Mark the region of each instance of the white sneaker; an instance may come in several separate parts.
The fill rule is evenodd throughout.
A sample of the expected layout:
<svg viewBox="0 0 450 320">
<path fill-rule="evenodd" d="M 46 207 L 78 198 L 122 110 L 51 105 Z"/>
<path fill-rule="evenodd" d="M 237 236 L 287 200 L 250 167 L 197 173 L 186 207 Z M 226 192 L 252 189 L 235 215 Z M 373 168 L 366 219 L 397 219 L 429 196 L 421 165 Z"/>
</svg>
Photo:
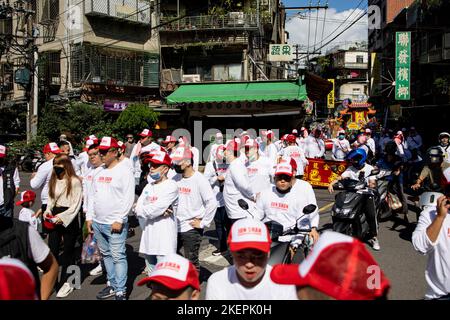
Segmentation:
<svg viewBox="0 0 450 320">
<path fill-rule="evenodd" d="M 64 283 L 58 292 L 56 296 L 58 298 L 64 298 L 68 296 L 68 295 L 74 291 L 74 289 L 68 282 Z"/>
<path fill-rule="evenodd" d="M 91 270 L 89 273 L 91 276 L 98 276 L 104 273 L 103 272 L 103 271 L 101 263 L 99 263 L 98 266 Z"/>
<path fill-rule="evenodd" d="M 375 251 L 379 251 L 381 249 L 380 246 L 379 242 L 377 238 L 373 238 L 368 241 L 369 243 Z"/>
</svg>

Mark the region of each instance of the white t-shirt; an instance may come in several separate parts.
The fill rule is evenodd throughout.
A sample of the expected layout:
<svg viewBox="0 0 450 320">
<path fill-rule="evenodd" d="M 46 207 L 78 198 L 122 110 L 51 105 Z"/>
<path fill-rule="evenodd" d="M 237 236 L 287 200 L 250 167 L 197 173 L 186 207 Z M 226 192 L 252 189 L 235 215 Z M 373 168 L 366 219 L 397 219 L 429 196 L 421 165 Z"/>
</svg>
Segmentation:
<svg viewBox="0 0 450 320">
<path fill-rule="evenodd" d="M 443 153 L 444 158 L 444 162 L 449 163 L 450 163 L 450 145 L 449 145 L 445 147 L 439 145 L 439 146 L 441 149 Z"/>
<path fill-rule="evenodd" d="M 434 299 L 450 294 L 450 214 L 447 213 L 437 239 L 435 242 L 431 242 L 426 231 L 435 219 L 437 214 L 436 209 L 427 208 L 421 214 L 417 226 L 412 236 L 412 243 L 416 251 L 428 256 L 425 274 L 426 281 L 428 285 L 428 289 L 425 295 L 425 299 Z"/>
<path fill-rule="evenodd" d="M 40 264 L 41 263 L 46 259 L 50 252 L 50 249 L 39 234 L 33 227 L 29 226 L 28 230 L 29 236 L 30 254 L 29 254 L 33 259 L 36 264 Z"/>
<path fill-rule="evenodd" d="M 298 300 L 295 285 L 283 285 L 274 283 L 270 278 L 271 266 L 267 265 L 262 281 L 259 284 L 252 288 L 247 288 L 241 285 L 238 278 L 235 266 L 234 265 L 226 268 L 211 275 L 207 282 L 206 295 L 205 299 L 208 300 L 270 300 Z"/>
<path fill-rule="evenodd" d="M 48 184 L 51 177 L 52 172 L 53 168 L 53 159 L 52 159 L 45 162 L 40 166 L 39 167 L 36 174 L 34 178 L 30 180 L 30 185 L 32 189 L 38 189 L 42 187 L 41 194 L 41 200 L 42 204 L 47 204 L 48 198 Z"/>
<path fill-rule="evenodd" d="M 21 221 L 28 222 L 32 228 L 33 227 L 36 231 L 38 228 L 38 218 L 37 220 L 34 216 L 34 211 L 28 208 L 23 207 L 19 213 L 19 215 L 18 219 Z"/>
<path fill-rule="evenodd" d="M 220 184 L 217 177 L 220 176 L 226 177 L 226 173 L 229 165 L 225 162 L 221 163 L 216 163 L 214 160 L 207 163 L 203 174 L 208 180 L 212 188 L 217 201 L 217 206 L 220 207 L 226 206 L 223 197 L 223 192 L 220 192 Z M 214 168 L 214 163 L 216 164 L 217 174 Z"/>
<path fill-rule="evenodd" d="M 346 139 L 341 140 L 337 139 L 334 139 L 333 143 L 332 152 L 332 156 L 334 160 L 339 161 L 343 161 L 348 152 L 351 150 L 349 141 Z"/>
<path fill-rule="evenodd" d="M 193 165 L 194 170 L 198 171 L 199 164 L 200 158 L 200 153 L 197 147 L 191 146 L 190 149 L 192 153 L 193 157 Z"/>
<path fill-rule="evenodd" d="M 175 213 L 177 209 L 178 195 L 178 188 L 175 181 L 168 179 L 164 181 L 156 184 L 152 183 L 147 184 L 137 202 L 135 211 L 142 229 L 142 233 L 139 252 L 149 255 L 165 255 L 176 252 L 177 242 L 177 222 L 175 217 Z M 163 216 L 168 208 L 173 208 L 174 214 L 167 216 Z"/>
<path fill-rule="evenodd" d="M 256 195 L 264 190 L 271 188 L 271 177 L 273 177 L 274 172 L 273 165 L 269 159 L 261 155 L 256 161 L 250 162 L 246 162 L 247 173 L 250 182 L 250 186 L 252 190 L 252 192 Z"/>
<path fill-rule="evenodd" d="M 83 188 L 83 211 L 86 213 L 88 209 L 89 198 L 93 196 L 92 188 L 92 184 L 94 176 L 100 171 L 104 169 L 102 166 L 95 168 L 92 166 L 86 166 L 86 170 L 85 170 L 82 182 Z"/>
<path fill-rule="evenodd" d="M 217 208 L 217 201 L 208 180 L 199 172 L 196 171 L 190 178 L 183 178 L 181 174 L 176 175 L 173 179 L 177 184 L 178 188 L 178 201 L 179 201 L 176 215 L 178 222 L 178 232 L 185 232 L 194 229 L 189 223 L 195 218 L 200 218 L 201 220 L 200 226 L 202 228 L 209 226 L 213 219 Z"/>
<path fill-rule="evenodd" d="M 322 157 L 325 153 L 325 144 L 323 140 L 319 138 L 315 138 L 314 136 L 310 135 L 305 140 L 305 156 L 308 158 L 318 158 Z"/>
<path fill-rule="evenodd" d="M 301 206 L 300 204 L 301 211 L 299 212 L 303 212 L 303 208 L 308 205 L 312 204 L 317 206 L 317 209 L 312 213 L 308 215 L 304 215 L 300 220 L 298 224 L 299 227 L 303 227 L 309 224 L 311 228 L 312 227 L 318 228 L 319 224 L 319 209 L 317 205 L 317 200 L 313 188 L 309 182 L 302 180 L 296 179 L 294 184 L 290 192 L 291 193 L 301 200 Z"/>
<path fill-rule="evenodd" d="M 364 178 L 366 179 L 366 183 L 369 179 L 369 175 L 370 175 L 373 168 L 371 165 L 365 164 L 363 168 L 362 169 L 358 169 L 352 166 L 348 167 L 341 175 L 342 178 L 348 178 L 352 180 L 359 180 L 359 176 L 362 171 L 364 174 Z M 370 180 L 376 180 L 376 176 L 372 176 L 371 178 L 370 176 Z"/>
<path fill-rule="evenodd" d="M 290 157 L 294 159 L 297 165 L 297 175 L 303 175 L 304 173 L 304 168 L 307 164 L 308 162 L 302 149 L 298 146 L 289 146 L 285 148 L 280 152 L 280 156 Z"/>
</svg>

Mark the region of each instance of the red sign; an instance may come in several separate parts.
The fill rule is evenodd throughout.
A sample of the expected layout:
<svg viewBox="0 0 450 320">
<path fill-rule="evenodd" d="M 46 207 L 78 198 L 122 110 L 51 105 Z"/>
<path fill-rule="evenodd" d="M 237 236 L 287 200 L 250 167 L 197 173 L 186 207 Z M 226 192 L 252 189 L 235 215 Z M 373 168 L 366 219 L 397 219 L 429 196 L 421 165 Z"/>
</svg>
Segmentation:
<svg viewBox="0 0 450 320">
<path fill-rule="evenodd" d="M 338 177 L 341 173 L 345 171 L 348 166 L 347 161 L 336 161 L 320 159 L 308 159 L 309 164 L 305 167 L 303 180 L 310 182 L 309 183 L 314 186 L 324 187 L 328 187 L 330 183 Z M 336 166 L 336 173 L 332 170 L 332 166 Z"/>
</svg>

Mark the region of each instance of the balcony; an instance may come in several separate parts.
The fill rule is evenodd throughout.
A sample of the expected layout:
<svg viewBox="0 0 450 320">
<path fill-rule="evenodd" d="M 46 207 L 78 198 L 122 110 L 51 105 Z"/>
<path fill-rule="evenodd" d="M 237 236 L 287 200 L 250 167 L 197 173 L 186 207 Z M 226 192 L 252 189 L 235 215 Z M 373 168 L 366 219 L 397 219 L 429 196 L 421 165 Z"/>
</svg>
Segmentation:
<svg viewBox="0 0 450 320">
<path fill-rule="evenodd" d="M 151 6 L 148 1 L 130 0 L 86 0 L 84 8 L 85 12 L 83 13 L 87 16 L 107 17 L 139 24 L 150 25 L 151 21 Z"/>
<path fill-rule="evenodd" d="M 428 64 L 440 62 L 444 59 L 445 51 L 449 51 L 448 50 L 444 50 L 441 48 L 437 48 L 424 53 L 420 56 L 420 63 L 423 64 Z"/>
<path fill-rule="evenodd" d="M 169 22 L 177 18 L 175 17 L 161 17 L 160 23 L 164 25 L 160 27 L 160 32 L 196 31 L 201 30 L 258 30 L 258 14 L 245 14 L 242 12 L 231 12 L 227 15 L 223 16 L 214 16 L 210 15 L 198 16 L 189 16 L 176 21 Z"/>
</svg>

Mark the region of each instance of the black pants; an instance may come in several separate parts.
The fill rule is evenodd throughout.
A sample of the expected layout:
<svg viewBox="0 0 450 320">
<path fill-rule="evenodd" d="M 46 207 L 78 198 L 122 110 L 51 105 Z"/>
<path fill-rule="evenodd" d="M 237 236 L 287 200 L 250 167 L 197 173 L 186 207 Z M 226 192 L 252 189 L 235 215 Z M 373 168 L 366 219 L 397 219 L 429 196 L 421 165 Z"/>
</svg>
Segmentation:
<svg viewBox="0 0 450 320">
<path fill-rule="evenodd" d="M 219 245 L 218 249 L 222 252 L 228 251 L 227 250 L 227 239 L 229 231 L 228 226 L 228 218 L 225 207 L 218 207 L 214 218 Z"/>
<path fill-rule="evenodd" d="M 78 218 L 79 217 L 75 217 L 71 223 L 66 227 L 62 225 L 57 225 L 53 230 L 49 231 L 48 245 L 53 255 L 58 259 L 59 258 L 59 263 L 62 267 L 60 280 L 59 285 L 65 283 L 68 277 L 67 268 L 75 262 L 75 247 L 77 239 L 80 230 Z M 53 210 L 53 215 L 57 215 L 57 214 L 66 210 L 68 208 L 62 208 L 58 207 Z M 63 239 L 63 251 L 60 257 L 59 256 L 59 252 L 61 241 Z"/>
<path fill-rule="evenodd" d="M 232 219 L 228 217 L 227 216 L 226 227 L 227 231 L 228 229 L 228 234 L 231 230 L 231 228 L 233 224 L 237 221 L 242 219 L 243 218 L 239 219 Z"/>
<path fill-rule="evenodd" d="M 366 196 L 365 201 L 365 211 L 364 211 L 369 227 L 370 236 L 372 237 L 376 237 L 378 233 L 378 226 L 376 214 L 376 207 L 375 203 L 376 199 L 372 196 Z"/>
<path fill-rule="evenodd" d="M 178 233 L 177 248 L 177 252 L 180 252 L 181 247 L 184 247 L 184 257 L 191 261 L 196 268 L 198 272 L 200 272 L 199 255 L 200 244 L 201 244 L 203 233 L 203 229 L 193 229 L 185 232 Z"/>
</svg>

